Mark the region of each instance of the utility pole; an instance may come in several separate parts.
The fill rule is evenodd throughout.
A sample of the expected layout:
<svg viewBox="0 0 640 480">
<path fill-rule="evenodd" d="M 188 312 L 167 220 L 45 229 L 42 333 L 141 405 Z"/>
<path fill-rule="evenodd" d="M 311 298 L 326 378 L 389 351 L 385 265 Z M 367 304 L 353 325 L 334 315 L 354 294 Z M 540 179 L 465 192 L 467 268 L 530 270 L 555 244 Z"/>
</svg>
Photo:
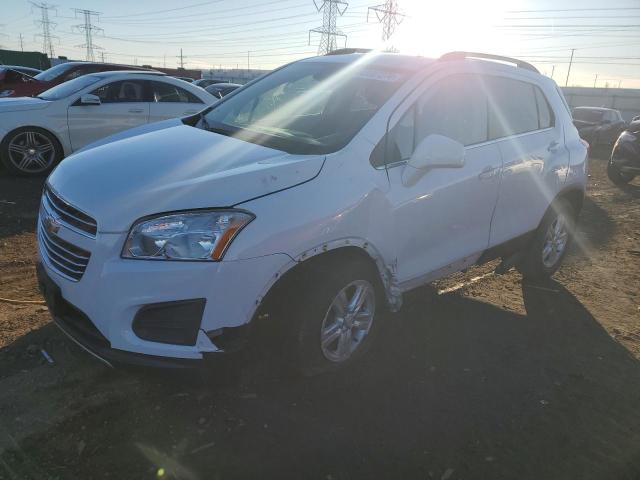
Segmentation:
<svg viewBox="0 0 640 480">
<path fill-rule="evenodd" d="M 250 51 L 247 51 L 247 73 L 250 69 Z"/>
<path fill-rule="evenodd" d="M 105 63 L 104 54 L 105 52 L 103 51 L 105 50 L 101 51 L 101 62 L 104 63 Z"/>
<path fill-rule="evenodd" d="M 345 38 L 345 45 L 347 36 L 337 29 L 337 17 L 344 14 L 348 6 L 348 2 L 341 0 L 313 0 L 318 12 L 323 11 L 323 23 L 321 27 L 317 27 L 309 31 L 309 46 L 311 43 L 311 33 L 321 33 L 321 37 L 318 49 L 318 54 L 323 55 L 337 49 L 337 43 L 336 38 L 339 36 Z"/>
<path fill-rule="evenodd" d="M 183 51 L 181 47 L 179 57 L 180 61 L 179 64 L 181 69 L 184 69 L 184 62 Z"/>
<path fill-rule="evenodd" d="M 55 9 L 55 6 L 42 2 L 31 2 L 33 8 L 41 9 L 41 18 L 38 22 L 42 28 L 42 34 L 35 35 L 42 37 L 43 45 L 42 44 L 43 53 L 48 54 L 50 59 L 54 58 L 53 44 L 52 39 L 59 38 L 51 34 L 51 30 L 58 24 L 49 20 L 49 10 Z"/>
<path fill-rule="evenodd" d="M 551 75 L 551 79 L 553 79 L 555 69 L 555 65 L 553 65 L 552 68 Z"/>
<path fill-rule="evenodd" d="M 93 31 L 101 31 L 104 30 L 92 24 L 91 19 L 92 15 L 96 17 L 101 13 L 99 12 L 83 9 L 77 9 L 73 9 L 77 17 L 80 13 L 83 17 L 85 23 L 72 26 L 72 28 L 85 32 L 85 43 L 81 45 L 77 45 L 78 47 L 82 47 L 86 49 L 86 61 L 95 61 L 95 54 L 94 50 L 99 49 L 99 50 L 103 49 L 93 43 Z"/>
<path fill-rule="evenodd" d="M 404 18 L 404 14 L 400 13 L 398 7 L 398 0 L 386 0 L 384 4 L 382 4 L 368 8 L 367 15 L 367 23 L 369 20 L 369 13 L 374 12 L 379 23 L 383 25 L 382 41 L 387 41 L 393 34 L 397 26 L 401 23 Z"/>
<path fill-rule="evenodd" d="M 569 77 L 572 65 L 575 49 L 571 49 L 571 56 L 568 68 L 567 75 L 565 83 L 565 86 L 568 86 Z"/>
<path fill-rule="evenodd" d="M 166 53 L 164 53 L 163 56 L 163 68 L 166 68 Z"/>
<path fill-rule="evenodd" d="M 594 88 L 596 88 L 597 78 L 598 78 L 598 74 L 596 72 L 595 76 L 593 89 Z"/>
<path fill-rule="evenodd" d="M 23 36 L 21 32 L 19 35 L 20 45 L 21 51 L 24 52 L 23 40 Z"/>
<path fill-rule="evenodd" d="M 621 88 L 622 80 L 619 80 L 618 84 L 618 88 Z"/>
</svg>

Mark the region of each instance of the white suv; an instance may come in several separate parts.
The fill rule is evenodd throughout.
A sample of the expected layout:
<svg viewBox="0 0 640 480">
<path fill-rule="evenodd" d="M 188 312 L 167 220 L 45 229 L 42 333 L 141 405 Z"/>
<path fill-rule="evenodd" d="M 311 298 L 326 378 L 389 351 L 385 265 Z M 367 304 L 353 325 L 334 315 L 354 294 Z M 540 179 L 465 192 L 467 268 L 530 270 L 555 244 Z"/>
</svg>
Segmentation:
<svg viewBox="0 0 640 480">
<path fill-rule="evenodd" d="M 561 262 L 584 196 L 588 147 L 579 138 L 567 106 L 555 83 L 524 61 L 460 51 L 434 60 L 390 54 L 344 52 L 291 63 L 242 88 L 195 116 L 140 127 L 104 140 L 64 160 L 49 177 L 43 196 L 38 228 L 39 280 L 56 322 L 68 335 L 104 361 L 170 365 L 197 363 L 207 354 L 228 351 L 244 336 L 278 351 L 286 347 L 293 364 L 308 373 L 345 365 L 360 356 L 379 327 L 382 309 L 399 310 L 404 292 L 475 264 L 502 257 L 502 270 L 515 265 L 526 277 L 541 277 L 553 274 Z M 267 340 L 265 334 L 278 330 L 280 338 Z"/>
</svg>

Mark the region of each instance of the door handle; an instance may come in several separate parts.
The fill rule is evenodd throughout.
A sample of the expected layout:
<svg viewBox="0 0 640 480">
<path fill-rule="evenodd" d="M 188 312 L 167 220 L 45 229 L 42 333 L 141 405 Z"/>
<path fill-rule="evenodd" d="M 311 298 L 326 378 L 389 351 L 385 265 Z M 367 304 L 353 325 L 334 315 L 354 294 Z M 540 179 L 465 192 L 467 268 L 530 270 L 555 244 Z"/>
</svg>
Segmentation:
<svg viewBox="0 0 640 480">
<path fill-rule="evenodd" d="M 559 146 L 559 142 L 554 140 L 548 145 L 547 150 L 550 152 L 555 152 L 557 151 Z"/>
<path fill-rule="evenodd" d="M 478 176 L 478 178 L 482 180 L 486 180 L 490 179 L 499 174 L 500 168 L 498 167 L 487 166 L 482 170 Z"/>
<path fill-rule="evenodd" d="M 132 108 L 128 110 L 131 113 L 142 113 L 143 111 L 143 109 L 139 108 Z"/>
</svg>

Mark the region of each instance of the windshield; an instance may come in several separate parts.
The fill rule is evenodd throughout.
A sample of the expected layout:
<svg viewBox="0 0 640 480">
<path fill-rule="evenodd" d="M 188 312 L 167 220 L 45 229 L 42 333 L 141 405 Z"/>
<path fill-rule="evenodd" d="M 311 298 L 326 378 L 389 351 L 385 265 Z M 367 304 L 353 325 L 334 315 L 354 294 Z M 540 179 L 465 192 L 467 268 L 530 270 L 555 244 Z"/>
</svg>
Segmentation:
<svg viewBox="0 0 640 480">
<path fill-rule="evenodd" d="M 37 96 L 44 100 L 58 100 L 69 96 L 100 80 L 100 77 L 89 75 L 85 75 L 63 83 L 49 89 Z"/>
<path fill-rule="evenodd" d="M 580 109 L 575 109 L 573 112 L 573 119 L 576 120 L 596 123 L 601 121 L 603 117 L 604 112 L 600 110 Z"/>
<path fill-rule="evenodd" d="M 363 65 L 322 62 L 299 62 L 281 69 L 253 84 L 216 106 L 205 115 L 205 128 L 241 139 L 292 153 L 330 153 L 338 150 L 347 144 L 398 88 L 406 78 L 408 72 Z"/>
<path fill-rule="evenodd" d="M 74 65 L 64 63 L 50 68 L 38 74 L 34 78 L 41 81 L 50 81 L 54 79 L 63 74 L 70 69 Z"/>
</svg>

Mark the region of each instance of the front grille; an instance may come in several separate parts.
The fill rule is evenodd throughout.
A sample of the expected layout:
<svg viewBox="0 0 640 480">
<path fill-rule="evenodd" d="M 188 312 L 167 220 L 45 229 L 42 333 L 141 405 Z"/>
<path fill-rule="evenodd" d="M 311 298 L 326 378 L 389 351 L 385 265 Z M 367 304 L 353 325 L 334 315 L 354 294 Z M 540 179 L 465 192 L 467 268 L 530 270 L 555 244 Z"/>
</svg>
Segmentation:
<svg viewBox="0 0 640 480">
<path fill-rule="evenodd" d="M 90 258 L 90 252 L 76 246 L 47 231 L 42 222 L 40 220 L 38 232 L 39 243 L 41 247 L 41 254 L 51 267 L 66 277 L 74 281 L 79 281 L 84 273 Z"/>
<path fill-rule="evenodd" d="M 61 221 L 75 228 L 92 236 L 95 236 L 97 231 L 97 223 L 95 219 L 74 207 L 69 204 L 58 195 L 47 185 L 44 190 L 43 201 L 51 212 L 55 212 Z"/>
</svg>

